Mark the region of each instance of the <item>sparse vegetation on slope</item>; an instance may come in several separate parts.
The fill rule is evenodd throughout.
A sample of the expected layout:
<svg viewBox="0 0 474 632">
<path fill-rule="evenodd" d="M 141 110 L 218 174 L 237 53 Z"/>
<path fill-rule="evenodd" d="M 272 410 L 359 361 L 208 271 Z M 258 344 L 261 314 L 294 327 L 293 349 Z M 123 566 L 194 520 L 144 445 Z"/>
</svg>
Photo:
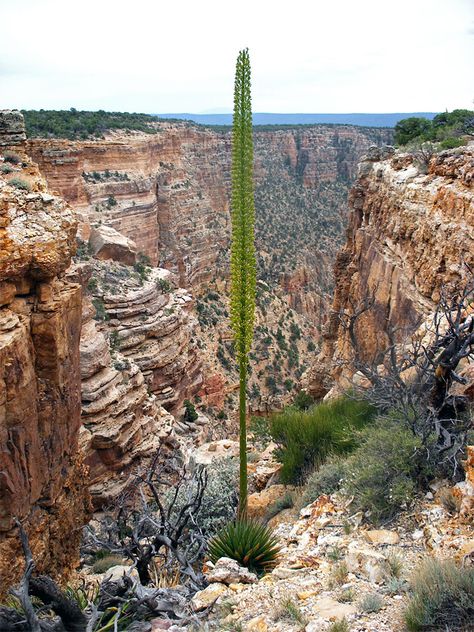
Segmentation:
<svg viewBox="0 0 474 632">
<path fill-rule="evenodd" d="M 427 559 L 414 575 L 411 584 L 413 594 L 405 613 L 405 621 L 410 632 L 418 632 L 432 630 L 449 630 L 453 632 L 460 632 L 470 630 L 474 619 L 474 568 L 457 566 L 452 560 L 441 561 L 434 559 Z"/>
<path fill-rule="evenodd" d="M 83 140 L 91 138 L 101 138 L 106 131 L 115 130 L 137 131 L 149 134 L 156 134 L 159 130 L 158 123 L 163 120 L 151 115 L 138 113 L 95 111 L 80 111 L 73 108 L 69 110 L 22 110 L 25 121 L 27 136 L 31 138 L 64 138 L 72 140 Z"/>
<path fill-rule="evenodd" d="M 423 143 L 427 142 L 439 144 L 439 149 L 447 149 L 456 147 L 465 144 L 463 137 L 474 137 L 474 111 L 462 109 L 458 109 L 451 112 L 444 112 L 437 115 L 431 120 L 420 117 L 412 117 L 399 121 L 395 127 L 395 142 L 397 145 L 404 146 L 410 143 Z"/>
<path fill-rule="evenodd" d="M 269 423 L 270 434 L 279 447 L 275 457 L 282 463 L 281 478 L 284 483 L 299 483 L 316 466 L 324 462 L 330 453 L 343 454 L 352 451 L 357 444 L 357 436 L 356 431 L 364 427 L 373 418 L 375 411 L 368 403 L 347 398 L 342 398 L 319 404 L 305 412 L 289 407 L 279 414 L 273 416 Z"/>
</svg>

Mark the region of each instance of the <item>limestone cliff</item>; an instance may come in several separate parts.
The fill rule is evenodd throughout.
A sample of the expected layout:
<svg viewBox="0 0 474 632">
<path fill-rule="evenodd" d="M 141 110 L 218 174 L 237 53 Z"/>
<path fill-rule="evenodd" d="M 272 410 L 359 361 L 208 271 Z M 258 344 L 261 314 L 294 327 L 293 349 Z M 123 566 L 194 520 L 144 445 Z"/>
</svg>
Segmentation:
<svg viewBox="0 0 474 632">
<path fill-rule="evenodd" d="M 84 487 L 85 472 L 79 458 L 80 400 L 79 343 L 81 323 L 81 286 L 66 280 L 63 275 L 75 250 L 76 218 L 71 208 L 61 199 L 49 194 L 38 169 L 25 152 L 23 120 L 18 112 L 0 112 L 0 593 L 17 578 L 22 565 L 15 519 L 22 521 L 28 534 L 38 569 L 56 575 L 66 572 L 78 562 L 78 546 L 87 505 Z"/>
<path fill-rule="evenodd" d="M 172 289 L 169 271 L 148 267 L 141 269 L 141 276 L 134 268 L 112 260 L 100 261 L 88 256 L 85 261 L 80 261 L 68 270 L 68 277 L 80 283 L 84 289 L 80 351 L 82 407 L 82 425 L 80 447 L 90 471 L 90 489 L 94 506 L 99 507 L 109 503 L 126 488 L 137 468 L 142 467 L 158 448 L 176 452 L 182 449 L 175 430 L 180 431 L 180 423 L 167 411 L 172 411 L 179 417 L 184 398 L 193 396 L 200 386 L 202 379 L 201 364 L 196 352 L 194 333 L 195 322 L 188 311 L 193 299 L 185 291 Z M 185 427 L 186 440 L 193 441 L 198 428 Z"/>
<path fill-rule="evenodd" d="M 98 141 L 75 141 L 34 139 L 29 142 L 29 150 L 38 162 L 51 187 L 57 190 L 82 213 L 84 221 L 83 232 L 87 238 L 90 224 L 107 224 L 135 242 L 138 250 L 149 258 L 152 264 L 159 262 L 178 276 L 180 286 L 196 290 L 218 276 L 226 276 L 229 233 L 230 155 L 230 133 L 215 131 L 186 123 L 162 123 L 156 135 L 113 133 Z M 272 284 L 281 285 L 296 309 L 319 320 L 322 303 L 320 296 L 331 289 L 331 272 L 334 252 L 340 242 L 345 224 L 345 197 L 355 174 L 358 160 L 370 145 L 390 142 L 392 134 L 391 130 L 321 125 L 255 133 L 255 164 L 258 250 L 260 254 L 260 278 Z"/>
<path fill-rule="evenodd" d="M 235 387 L 235 375 L 229 365 L 233 367 L 225 305 L 204 305 L 207 294 L 226 293 L 225 282 L 228 276 L 230 169 L 230 134 L 184 123 L 161 123 L 157 134 L 110 133 L 98 141 L 31 140 L 28 147 L 40 164 L 50 184 L 78 208 L 82 218 L 78 233 L 89 245 L 95 257 L 116 259 L 129 264 L 140 260 L 169 269 L 176 277 L 179 285 L 197 294 L 198 319 L 212 334 L 208 340 L 204 330 L 201 354 L 207 365 L 205 380 L 200 393 L 204 403 L 220 411 Z M 268 290 L 259 302 L 263 319 L 275 323 L 273 334 L 277 335 L 284 321 L 289 331 L 290 315 L 306 343 L 286 344 L 283 339 L 271 342 L 272 331 L 260 331 L 262 340 L 255 345 L 255 360 L 261 378 L 267 364 L 273 373 L 251 387 L 252 407 L 265 409 L 292 396 L 308 363 L 308 339 L 318 341 L 321 325 L 325 320 L 332 289 L 332 267 L 335 254 L 342 241 L 346 220 L 346 195 L 355 176 L 358 159 L 371 145 L 391 141 L 392 131 L 344 126 L 311 126 L 255 132 L 255 164 L 256 236 L 258 256 L 258 276 Z M 155 394 L 167 387 L 159 384 L 146 368 L 147 380 Z M 280 354 L 290 347 L 292 358 L 288 367 L 282 365 Z M 148 340 L 145 346 L 156 350 L 157 343 Z M 213 330 L 216 325 L 223 333 L 215 336 Z"/>
<path fill-rule="evenodd" d="M 346 244 L 337 256 L 335 268 L 336 285 L 333 306 L 324 337 L 322 354 L 312 372 L 310 389 L 319 395 L 325 392 L 324 376 L 329 362 L 333 363 L 333 379 L 341 376 L 340 361 L 350 358 L 345 332 L 337 315 L 342 311 L 349 313 L 366 298 L 374 297 L 375 305 L 360 321 L 360 351 L 367 359 L 375 357 L 376 352 L 386 347 L 388 326 L 396 327 L 401 337 L 411 333 L 419 320 L 433 310 L 444 284 L 464 278 L 467 272 L 466 265 L 474 267 L 474 150 L 472 145 L 466 148 L 444 151 L 431 158 L 428 165 L 421 165 L 413 155 L 388 155 L 382 151 L 373 151 L 361 162 L 358 179 L 350 194 L 350 218 Z"/>
</svg>

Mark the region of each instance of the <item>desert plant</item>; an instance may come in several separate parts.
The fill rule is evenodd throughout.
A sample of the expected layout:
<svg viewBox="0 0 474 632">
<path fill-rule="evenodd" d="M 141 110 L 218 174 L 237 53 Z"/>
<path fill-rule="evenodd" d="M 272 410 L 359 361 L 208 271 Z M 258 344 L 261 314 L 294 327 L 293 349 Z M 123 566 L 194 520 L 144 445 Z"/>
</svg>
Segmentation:
<svg viewBox="0 0 474 632">
<path fill-rule="evenodd" d="M 97 574 L 101 574 L 106 572 L 110 568 L 117 565 L 121 565 L 123 562 L 123 558 L 118 555 L 105 555 L 105 556 L 95 561 L 92 567 L 93 572 Z"/>
<path fill-rule="evenodd" d="M 224 527 L 209 543 L 208 548 L 209 556 L 212 562 L 216 562 L 220 557 L 228 557 L 236 560 L 240 564 L 260 576 L 265 574 L 276 566 L 278 560 L 280 548 L 277 540 L 269 528 L 257 522 L 246 519 L 233 522 Z"/>
<path fill-rule="evenodd" d="M 348 623 L 346 619 L 344 618 L 342 619 L 337 621 L 331 624 L 329 628 L 328 627 L 328 632 L 350 632 L 350 628 Z"/>
<path fill-rule="evenodd" d="M 461 567 L 451 560 L 442 561 L 435 559 L 426 559 L 415 573 L 411 581 L 412 596 L 405 612 L 405 621 L 408 628 L 411 632 L 417 632 L 425 630 L 449 630 L 453 632 L 470 629 L 474 618 L 474 567 Z"/>
<path fill-rule="evenodd" d="M 342 603 L 349 603 L 353 602 L 355 597 L 355 593 L 354 589 L 349 587 L 342 590 L 337 595 L 337 601 L 338 601 Z"/>
<path fill-rule="evenodd" d="M 184 421 L 189 422 L 187 423 L 192 423 L 198 419 L 198 414 L 196 410 L 194 405 L 187 399 L 183 402 L 184 408 L 184 413 L 183 417 Z"/>
<path fill-rule="evenodd" d="M 18 189 L 26 191 L 30 191 L 31 189 L 29 183 L 25 180 L 21 178 L 13 178 L 8 181 L 8 183 L 12 186 L 13 186 Z"/>
<path fill-rule="evenodd" d="M 394 578 L 396 579 L 400 579 L 402 573 L 403 565 L 403 561 L 400 556 L 393 552 L 387 553 L 384 566 L 385 566 L 386 576 L 390 579 Z"/>
<path fill-rule="evenodd" d="M 0 171 L 5 174 L 7 174 L 13 172 L 13 168 L 9 165 L 7 164 L 5 164 L 0 167 Z"/>
<path fill-rule="evenodd" d="M 8 163 L 15 164 L 19 164 L 21 161 L 21 157 L 17 154 L 13 152 L 7 150 L 4 154 L 4 161 Z"/>
<path fill-rule="evenodd" d="M 375 613 L 380 611 L 383 607 L 384 603 L 383 598 L 379 594 L 375 593 L 369 593 L 363 597 L 359 604 L 362 611 L 366 613 Z"/>
<path fill-rule="evenodd" d="M 430 476 L 430 471 L 421 439 L 413 434 L 412 430 L 400 420 L 388 416 L 378 420 L 374 425 L 361 432 L 361 443 L 347 462 L 347 471 L 343 486 L 344 491 L 349 495 L 354 495 L 353 508 L 369 514 L 371 521 L 376 522 L 393 517 L 399 510 L 410 505 L 416 496 L 417 491 Z"/>
<path fill-rule="evenodd" d="M 282 463 L 281 478 L 283 483 L 298 483 L 307 475 L 310 470 L 324 462 L 330 453 L 344 454 L 354 449 L 357 444 L 357 435 L 355 431 L 362 428 L 370 421 L 374 414 L 372 407 L 365 402 L 343 397 L 336 400 L 322 403 L 305 412 L 296 410 L 291 407 L 272 417 L 270 421 L 270 432 L 274 441 L 279 445 L 275 453 L 276 458 Z"/>
<path fill-rule="evenodd" d="M 102 298 L 98 297 L 92 299 L 92 303 L 95 309 L 95 314 L 94 319 L 100 321 L 104 321 L 109 320 L 109 316 L 105 308 L 104 302 Z"/>
<path fill-rule="evenodd" d="M 208 538 L 214 536 L 229 522 L 235 520 L 238 502 L 238 466 L 235 460 L 231 458 L 222 458 L 213 462 L 206 467 L 207 479 L 207 484 L 202 497 L 201 504 L 193 518 L 194 522 L 199 526 L 199 530 Z M 173 511 L 177 515 L 187 503 L 189 496 L 196 493 L 198 481 L 191 478 L 186 488 L 182 487 L 176 499 Z M 169 491 L 166 495 L 169 500 L 174 496 L 174 491 Z"/>
<path fill-rule="evenodd" d="M 336 546 L 331 547 L 326 554 L 329 560 L 336 562 L 341 561 L 344 556 L 340 548 Z"/>
<path fill-rule="evenodd" d="M 348 574 L 348 568 L 346 563 L 343 561 L 334 565 L 331 571 L 329 578 L 329 585 L 331 588 L 337 586 L 341 586 L 347 582 Z"/>
<path fill-rule="evenodd" d="M 171 283 L 166 279 L 159 278 L 157 281 L 157 286 L 161 291 L 163 293 L 167 293 L 171 292 L 172 288 Z"/>
<path fill-rule="evenodd" d="M 255 311 L 256 279 L 256 261 L 254 239 L 255 212 L 253 186 L 253 153 L 250 63 L 248 49 L 239 52 L 236 67 L 234 94 L 234 108 L 232 138 L 232 191 L 231 206 L 232 236 L 230 262 L 231 270 L 231 324 L 233 329 L 239 370 L 239 415 L 240 437 L 240 494 L 239 515 L 245 518 L 247 511 L 248 481 L 247 479 L 246 392 L 248 356 L 253 337 Z"/>
<path fill-rule="evenodd" d="M 296 396 L 293 401 L 292 405 L 299 410 L 308 410 L 312 406 L 313 406 L 315 402 L 314 398 L 305 391 L 301 390 Z M 308 347 L 309 350 L 309 344 Z"/>
<path fill-rule="evenodd" d="M 291 597 L 286 597 L 276 611 L 274 615 L 275 620 L 280 620 L 287 621 L 290 623 L 297 623 L 303 626 L 307 623 L 307 620 L 300 608 Z"/>
<path fill-rule="evenodd" d="M 271 439 L 269 424 L 268 418 L 259 416 L 252 416 L 249 425 L 249 429 L 253 436 L 255 441 L 263 445 L 263 446 L 267 446 Z"/>
<path fill-rule="evenodd" d="M 388 595 L 392 596 L 403 593 L 407 592 L 408 588 L 407 582 L 401 579 L 393 577 L 386 582 L 385 591 Z"/>
<path fill-rule="evenodd" d="M 337 456 L 332 456 L 315 471 L 309 477 L 306 483 L 303 498 L 303 503 L 308 504 L 313 502 L 322 494 L 331 494 L 335 492 L 339 489 L 345 474 L 345 460 Z"/>
</svg>

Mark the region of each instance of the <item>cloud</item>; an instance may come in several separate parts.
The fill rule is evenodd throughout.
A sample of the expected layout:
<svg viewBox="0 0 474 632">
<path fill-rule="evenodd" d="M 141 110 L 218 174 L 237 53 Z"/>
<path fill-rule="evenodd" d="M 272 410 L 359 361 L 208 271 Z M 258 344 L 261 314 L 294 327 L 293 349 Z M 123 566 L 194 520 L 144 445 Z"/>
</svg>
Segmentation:
<svg viewBox="0 0 474 632">
<path fill-rule="evenodd" d="M 0 107 L 49 108 L 70 107 L 158 112 L 200 111 L 231 106 L 235 58 L 239 49 L 249 45 L 253 72 L 253 102 L 255 111 L 329 112 L 442 110 L 446 107 L 470 107 L 474 92 L 471 64 L 474 46 L 466 25 L 473 21 L 471 0 L 399 0 L 388 15 L 377 0 L 333 0 L 329 3 L 295 0 L 290 4 L 275 0 L 239 0 L 239 10 L 225 11 L 218 0 L 181 0 L 179 7 L 154 0 L 83 0 L 77 4 L 56 0 L 24 0 L 20 3 L 0 0 Z"/>
</svg>

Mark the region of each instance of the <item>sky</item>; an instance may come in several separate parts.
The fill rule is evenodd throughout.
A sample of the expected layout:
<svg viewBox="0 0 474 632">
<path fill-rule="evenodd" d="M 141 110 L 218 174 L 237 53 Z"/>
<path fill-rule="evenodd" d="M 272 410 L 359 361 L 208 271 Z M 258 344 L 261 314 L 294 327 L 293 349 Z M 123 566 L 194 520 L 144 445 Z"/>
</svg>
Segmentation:
<svg viewBox="0 0 474 632">
<path fill-rule="evenodd" d="M 233 3 L 223 0 L 47 0 L 0 0 L 0 108 L 113 110 L 155 113 L 185 112 L 202 113 L 231 111 L 235 61 L 239 50 L 248 46 L 252 65 L 253 112 L 312 113 L 441 111 L 462 108 L 474 109 L 474 0 L 320 0 L 239 0 Z"/>
</svg>

